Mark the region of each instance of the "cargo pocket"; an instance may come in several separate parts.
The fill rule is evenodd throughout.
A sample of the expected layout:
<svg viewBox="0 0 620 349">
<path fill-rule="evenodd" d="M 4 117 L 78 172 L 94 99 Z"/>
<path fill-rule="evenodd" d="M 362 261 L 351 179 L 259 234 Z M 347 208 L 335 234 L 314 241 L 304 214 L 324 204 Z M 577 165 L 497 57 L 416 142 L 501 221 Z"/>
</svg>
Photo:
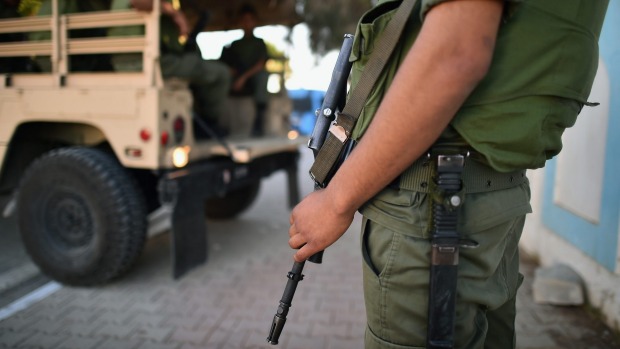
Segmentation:
<svg viewBox="0 0 620 349">
<path fill-rule="evenodd" d="M 366 348 L 414 348 L 423 347 L 425 337 L 428 290 L 428 241 L 401 234 L 365 218 L 363 222 L 362 246 L 364 294 L 368 324 L 366 336 Z"/>
<path fill-rule="evenodd" d="M 414 238 L 429 238 L 431 202 L 431 199 L 427 193 L 418 192 L 401 189 L 386 188 L 379 193 L 365 204 L 361 210 L 362 214 L 372 221 L 380 224 L 392 230 Z"/>
<path fill-rule="evenodd" d="M 371 232 L 370 225 L 373 223 L 367 219 L 364 219 L 362 253 L 365 264 L 372 272 L 377 279 L 379 286 L 381 285 L 381 279 L 389 273 L 390 266 L 392 263 L 400 240 L 399 235 L 391 232 L 385 231 L 378 237 L 373 236 L 372 246 L 375 251 L 385 251 L 380 255 L 372 254 L 369 245 L 369 240 Z"/>
<path fill-rule="evenodd" d="M 401 345 L 393 343 L 388 342 L 378 337 L 367 327 L 365 334 L 365 349 L 424 349 L 426 346 L 413 346 Z"/>
<path fill-rule="evenodd" d="M 373 232 L 371 228 L 372 222 L 364 217 L 363 225 L 362 244 L 364 296 L 368 323 L 368 327 L 381 334 L 381 329 L 386 326 L 387 309 L 386 304 L 387 290 L 384 286 L 389 280 L 389 270 L 394 258 L 394 254 L 398 243 L 397 235 L 389 231 Z M 370 242 L 372 233 L 372 242 L 375 253 L 371 253 Z M 377 251 L 381 251 L 379 256 L 377 256 Z"/>
</svg>

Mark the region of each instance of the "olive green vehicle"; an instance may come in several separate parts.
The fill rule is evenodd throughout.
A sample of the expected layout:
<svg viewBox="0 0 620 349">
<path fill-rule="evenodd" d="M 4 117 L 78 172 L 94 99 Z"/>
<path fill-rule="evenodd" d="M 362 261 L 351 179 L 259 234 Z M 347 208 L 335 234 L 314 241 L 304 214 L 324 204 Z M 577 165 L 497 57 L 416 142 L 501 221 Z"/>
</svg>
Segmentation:
<svg viewBox="0 0 620 349">
<path fill-rule="evenodd" d="M 297 164 L 300 139 L 287 138 L 286 116 L 273 111 L 266 119 L 278 120 L 265 137 L 197 138 L 197 123 L 192 118 L 192 94 L 186 81 L 162 79 L 159 67 L 159 3 L 150 14 L 129 10 L 60 14 L 57 0 L 53 0 L 51 15 L 26 16 L 0 20 L 0 38 L 22 36 L 24 40 L 0 40 L 0 65 L 18 60 L 48 65 L 48 70 L 4 72 L 0 81 L 0 192 L 12 196 L 8 206 L 0 208 L 4 215 L 16 215 L 25 247 L 33 260 L 45 274 L 62 283 L 73 285 L 93 285 L 105 283 L 129 270 L 140 254 L 148 236 L 170 230 L 174 278 L 179 277 L 191 268 L 205 262 L 207 251 L 205 215 L 212 218 L 231 218 L 248 208 L 257 196 L 261 180 L 277 171 L 288 173 L 289 204 L 297 202 Z M 73 59 L 141 53 L 141 70 L 132 72 L 106 71 L 72 71 L 69 64 Z M 264 24 L 294 24 L 298 19 L 294 11 L 294 1 L 254 1 Z M 229 29 L 235 1 L 192 1 L 194 10 L 209 10 L 212 16 L 205 30 Z M 144 34 L 121 37 L 98 35 L 69 35 L 75 32 L 88 33 L 124 26 L 142 26 Z M 47 40 L 31 40 L 30 33 L 47 33 Z M 286 96 L 272 96 L 273 103 L 286 104 Z"/>
</svg>

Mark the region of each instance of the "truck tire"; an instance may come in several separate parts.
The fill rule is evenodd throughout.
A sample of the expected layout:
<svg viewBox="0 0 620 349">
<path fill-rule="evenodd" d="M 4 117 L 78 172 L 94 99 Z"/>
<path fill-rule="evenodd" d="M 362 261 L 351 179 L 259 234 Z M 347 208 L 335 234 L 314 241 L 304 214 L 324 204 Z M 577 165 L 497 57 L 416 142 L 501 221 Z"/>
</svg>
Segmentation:
<svg viewBox="0 0 620 349">
<path fill-rule="evenodd" d="M 260 187 L 260 180 L 231 191 L 227 193 L 224 197 L 218 197 L 209 199 L 205 201 L 205 214 L 207 218 L 218 219 L 228 219 L 236 216 L 250 207 L 258 195 Z"/>
<path fill-rule="evenodd" d="M 21 181 L 18 196 L 18 223 L 24 245 L 28 253 L 44 274 L 64 284 L 78 286 L 89 286 L 105 283 L 127 271 L 141 253 L 146 239 L 146 218 L 145 205 L 139 188 L 132 178 L 113 156 L 96 149 L 81 147 L 70 147 L 54 150 L 45 154 L 33 162 Z"/>
</svg>

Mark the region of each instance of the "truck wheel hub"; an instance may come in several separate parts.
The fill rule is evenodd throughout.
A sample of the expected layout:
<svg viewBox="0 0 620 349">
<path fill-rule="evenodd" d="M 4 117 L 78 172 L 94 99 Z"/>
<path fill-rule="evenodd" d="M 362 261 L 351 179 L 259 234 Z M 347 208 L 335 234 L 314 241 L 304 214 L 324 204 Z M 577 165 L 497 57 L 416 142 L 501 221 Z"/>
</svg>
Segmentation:
<svg viewBox="0 0 620 349">
<path fill-rule="evenodd" d="M 67 193 L 56 196 L 51 200 L 47 210 L 46 221 L 49 222 L 50 236 L 58 243 L 68 247 L 77 247 L 86 245 L 93 238 L 93 222 L 89 212 L 86 206 L 78 196 Z"/>
</svg>

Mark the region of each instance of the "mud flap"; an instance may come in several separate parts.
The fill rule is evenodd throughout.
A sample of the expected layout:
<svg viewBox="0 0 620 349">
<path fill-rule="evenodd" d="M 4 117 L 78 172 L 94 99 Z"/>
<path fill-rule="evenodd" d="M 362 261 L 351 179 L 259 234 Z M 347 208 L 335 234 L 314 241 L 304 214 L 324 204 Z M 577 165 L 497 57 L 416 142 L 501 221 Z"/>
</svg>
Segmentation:
<svg viewBox="0 0 620 349">
<path fill-rule="evenodd" d="M 158 185 L 160 204 L 172 205 L 171 228 L 171 241 L 173 272 L 173 277 L 177 280 L 193 268 L 202 264 L 207 260 L 207 224 L 204 213 L 204 204 L 205 200 L 244 186 L 268 176 L 279 170 L 285 170 L 288 178 L 289 205 L 294 206 L 299 200 L 297 160 L 300 155 L 296 152 L 283 152 L 257 158 L 248 163 L 235 163 L 229 160 L 209 161 L 186 168 L 165 173 L 161 178 Z"/>
<path fill-rule="evenodd" d="M 181 190 L 172 215 L 171 239 L 172 247 L 173 279 L 179 278 L 193 268 L 204 263 L 207 258 L 207 231 L 204 213 L 203 200 L 198 197 L 193 197 L 191 190 Z"/>
<path fill-rule="evenodd" d="M 171 253 L 173 278 L 178 279 L 193 268 L 205 262 L 207 257 L 207 240 L 206 235 L 207 231 L 205 219 L 203 213 L 203 202 L 200 194 L 195 196 L 196 192 L 187 187 L 189 183 L 181 178 L 175 178 L 170 174 L 159 183 L 160 202 L 173 206 L 171 218 Z"/>
</svg>

